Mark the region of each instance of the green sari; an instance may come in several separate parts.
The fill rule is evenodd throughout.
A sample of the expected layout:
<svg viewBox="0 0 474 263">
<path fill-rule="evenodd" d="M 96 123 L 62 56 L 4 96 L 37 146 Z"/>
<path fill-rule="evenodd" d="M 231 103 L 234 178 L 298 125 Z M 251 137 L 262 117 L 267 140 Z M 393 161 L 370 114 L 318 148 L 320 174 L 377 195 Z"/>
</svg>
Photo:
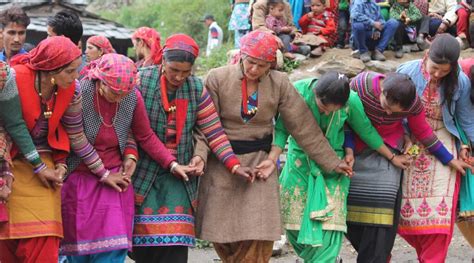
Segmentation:
<svg viewBox="0 0 474 263">
<path fill-rule="evenodd" d="M 346 202 L 349 189 L 350 180 L 347 176 L 333 172 L 326 172 L 310 159 L 286 130 L 281 119 L 276 122 L 274 144 L 283 150 L 288 140 L 288 149 L 287 160 L 280 177 L 280 194 L 284 227 L 288 232 L 289 239 L 299 256 L 307 262 L 329 262 L 336 258 L 339 252 L 344 234 L 347 230 L 346 221 L 347 211 Z M 320 114 L 316 101 L 315 95 L 312 89 L 317 83 L 317 79 L 304 79 L 293 84 L 305 100 L 314 117 L 320 126 L 330 144 L 340 158 L 344 158 L 345 123 L 371 148 L 375 150 L 382 146 L 383 141 L 366 115 L 361 101 L 356 92 L 351 91 L 348 101 L 344 107 L 328 115 Z M 330 250 L 330 253 L 324 253 L 325 250 Z M 335 245 L 338 249 L 332 249 Z"/>
</svg>

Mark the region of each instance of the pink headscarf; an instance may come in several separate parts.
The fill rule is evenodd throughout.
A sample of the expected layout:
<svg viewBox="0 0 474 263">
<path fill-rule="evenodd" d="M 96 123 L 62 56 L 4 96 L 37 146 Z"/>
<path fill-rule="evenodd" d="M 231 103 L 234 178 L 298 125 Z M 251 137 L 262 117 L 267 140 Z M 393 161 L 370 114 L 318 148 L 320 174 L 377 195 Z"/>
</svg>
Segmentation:
<svg viewBox="0 0 474 263">
<path fill-rule="evenodd" d="M 140 39 L 150 48 L 151 52 L 151 57 L 154 65 L 155 64 L 161 64 L 162 55 L 162 51 L 160 41 L 160 35 L 155 29 L 147 27 L 140 27 L 133 33 L 132 38 L 133 39 Z"/>
<path fill-rule="evenodd" d="M 275 36 L 270 33 L 262 31 L 255 30 L 242 37 L 240 42 L 242 47 L 240 49 L 241 53 L 257 59 L 260 59 L 269 62 L 274 62 L 276 59 L 276 53 L 278 49 L 278 44 L 275 38 Z"/>
<path fill-rule="evenodd" d="M 180 50 L 188 52 L 192 54 L 193 56 L 197 58 L 199 54 L 199 47 L 195 40 L 189 36 L 184 34 L 174 34 L 166 39 L 165 45 L 163 49 L 164 52 L 174 50 Z"/>
<path fill-rule="evenodd" d="M 103 51 L 103 54 L 114 53 L 116 53 L 110 42 L 106 37 L 102 36 L 90 36 L 92 37 L 88 38 L 87 43 L 91 44 L 99 48 Z"/>
<path fill-rule="evenodd" d="M 11 62 L 11 66 L 19 64 L 24 64 L 33 70 L 50 71 L 58 69 L 72 62 L 76 59 L 81 56 L 81 52 L 77 46 L 70 39 L 63 36 L 53 36 L 45 39 L 38 44 L 36 48 L 32 49 L 29 53 L 15 56 Z"/>
<path fill-rule="evenodd" d="M 129 92 L 137 86 L 137 69 L 133 61 L 125 56 L 119 54 L 112 53 L 104 55 L 98 59 L 91 62 L 89 71 L 87 73 L 86 78 L 90 80 L 100 80 L 107 86 L 116 92 L 120 93 L 125 92 Z"/>
</svg>

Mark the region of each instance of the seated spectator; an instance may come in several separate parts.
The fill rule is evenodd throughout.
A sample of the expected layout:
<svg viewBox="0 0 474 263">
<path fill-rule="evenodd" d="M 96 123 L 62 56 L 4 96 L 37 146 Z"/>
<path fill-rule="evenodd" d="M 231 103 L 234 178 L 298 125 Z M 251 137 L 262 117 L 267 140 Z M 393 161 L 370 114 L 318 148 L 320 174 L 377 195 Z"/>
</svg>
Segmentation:
<svg viewBox="0 0 474 263">
<path fill-rule="evenodd" d="M 332 13 L 326 10 L 325 11 L 326 0 L 311 0 L 311 11 L 300 18 L 299 24 L 302 29 L 304 35 L 299 39 L 295 40 L 294 43 L 308 44 L 312 48 L 311 55 L 315 57 L 321 56 L 327 47 L 333 46 L 333 38 L 331 38 L 336 32 L 336 27 Z"/>
<path fill-rule="evenodd" d="M 380 11 L 380 7 L 372 0 L 355 0 L 351 6 L 350 15 L 352 23 L 352 34 L 354 41 L 355 48 L 359 50 L 360 58 L 363 62 L 367 62 L 373 59 L 381 61 L 385 61 L 386 59 L 383 53 L 394 35 L 398 27 L 398 21 L 394 19 L 390 19 L 386 21 L 383 19 Z M 372 57 L 369 52 L 369 48 L 374 49 Z"/>
<path fill-rule="evenodd" d="M 422 15 L 419 9 L 409 0 L 397 0 L 392 6 L 390 10 L 390 16 L 391 18 L 399 21 L 399 25 L 396 33 L 394 37 L 395 43 L 395 57 L 399 58 L 403 58 L 403 44 L 409 42 L 415 42 L 417 37 L 417 33 L 421 25 Z"/>
<path fill-rule="evenodd" d="M 473 10 L 473 4 L 472 0 L 461 0 L 458 5 L 458 9 L 457 9 L 456 13 L 458 17 L 457 24 L 456 29 L 457 27 L 457 39 L 460 43 L 462 49 L 466 49 L 469 45 L 469 23 L 471 11 Z M 470 45 L 473 45 L 472 41 L 471 41 Z"/>
<path fill-rule="evenodd" d="M 458 17 L 456 13 L 457 5 L 457 0 L 431 0 L 429 3 L 428 15 L 429 19 L 423 19 L 420 28 L 420 34 L 417 40 L 417 44 L 424 46 L 425 40 L 427 38 L 434 38 L 436 34 L 445 33 L 449 33 L 454 36 L 456 36 L 456 27 L 455 25 Z"/>
<path fill-rule="evenodd" d="M 267 4 L 268 6 L 268 15 L 266 16 L 265 23 L 266 27 L 279 37 L 283 44 L 282 52 L 285 57 L 289 59 L 295 59 L 295 55 L 290 52 L 294 51 L 296 52 L 297 50 L 292 48 L 291 42 L 298 32 L 297 28 L 289 23 L 287 18 L 285 16 L 285 4 L 284 0 L 268 0 Z"/>
</svg>

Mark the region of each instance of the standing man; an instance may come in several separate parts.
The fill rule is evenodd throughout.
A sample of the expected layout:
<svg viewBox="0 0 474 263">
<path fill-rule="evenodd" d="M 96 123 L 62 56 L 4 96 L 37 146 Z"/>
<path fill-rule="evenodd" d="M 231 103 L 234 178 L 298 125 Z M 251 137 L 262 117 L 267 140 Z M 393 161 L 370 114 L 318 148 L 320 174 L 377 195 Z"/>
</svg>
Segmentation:
<svg viewBox="0 0 474 263">
<path fill-rule="evenodd" d="M 206 15 L 204 18 L 204 22 L 207 27 L 209 27 L 208 39 L 206 52 L 206 56 L 210 56 L 211 52 L 215 49 L 219 49 L 222 45 L 223 37 L 223 32 L 221 28 L 217 23 L 214 18 L 213 15 Z"/>
<path fill-rule="evenodd" d="M 3 48 L 0 54 L 0 60 L 9 63 L 10 59 L 14 56 L 18 54 L 22 54 L 27 52 L 23 48 L 26 38 L 26 29 L 30 22 L 29 18 L 22 8 L 15 6 L 2 12 L 0 16 L 0 20 L 3 31 L 2 33 L 3 41 Z"/>
<path fill-rule="evenodd" d="M 83 34 L 83 30 L 82 23 L 78 15 L 70 10 L 64 10 L 57 13 L 53 16 L 48 18 L 47 23 L 47 31 L 48 37 L 55 36 L 64 36 L 70 39 L 74 44 L 78 45 L 78 47 L 82 49 L 81 44 L 81 39 Z"/>
</svg>

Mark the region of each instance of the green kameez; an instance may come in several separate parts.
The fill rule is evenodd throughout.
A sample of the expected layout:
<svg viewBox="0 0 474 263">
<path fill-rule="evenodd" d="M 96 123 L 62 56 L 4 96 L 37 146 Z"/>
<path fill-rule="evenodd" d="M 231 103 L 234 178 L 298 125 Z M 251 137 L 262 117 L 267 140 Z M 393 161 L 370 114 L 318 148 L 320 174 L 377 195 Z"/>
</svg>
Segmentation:
<svg viewBox="0 0 474 263">
<path fill-rule="evenodd" d="M 298 254 L 307 262 L 334 262 L 339 252 L 343 236 L 347 229 L 346 222 L 347 209 L 346 202 L 350 183 L 350 179 L 342 174 L 325 172 L 307 156 L 285 129 L 283 122 L 279 119 L 276 124 L 274 144 L 283 149 L 288 140 L 288 151 L 287 160 L 280 177 L 280 192 L 284 227 L 292 237 L 290 241 Z M 321 128 L 330 144 L 340 158 L 344 158 L 344 125 L 347 123 L 369 147 L 375 150 L 382 146 L 383 141 L 366 115 L 361 101 L 356 92 L 351 91 L 348 101 L 344 107 L 328 115 L 320 114 L 312 87 L 316 86 L 317 79 L 306 79 L 294 83 L 295 88 L 301 94 Z"/>
</svg>

